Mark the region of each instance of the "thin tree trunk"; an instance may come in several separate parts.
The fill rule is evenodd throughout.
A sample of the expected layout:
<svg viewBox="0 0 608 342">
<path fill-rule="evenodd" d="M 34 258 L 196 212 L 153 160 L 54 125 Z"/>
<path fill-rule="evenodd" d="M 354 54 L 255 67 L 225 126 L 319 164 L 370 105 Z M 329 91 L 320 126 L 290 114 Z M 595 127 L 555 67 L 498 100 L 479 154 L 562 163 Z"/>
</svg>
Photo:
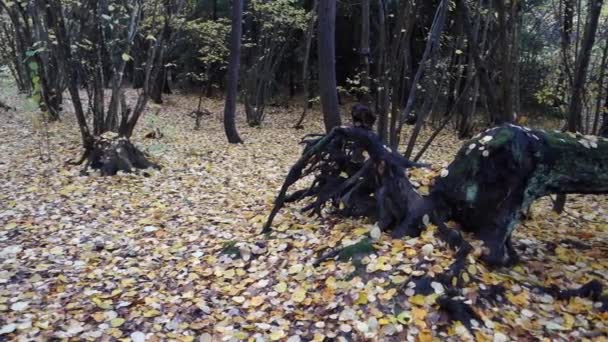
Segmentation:
<svg viewBox="0 0 608 342">
<path fill-rule="evenodd" d="M 500 113 L 500 107 L 498 104 L 497 99 L 491 80 L 490 80 L 487 68 L 481 58 L 481 52 L 475 44 L 470 46 L 473 50 L 474 61 L 479 72 L 478 76 L 482 87 L 484 88 L 486 101 L 488 106 L 489 112 L 494 113 Z M 465 0 L 457 0 L 457 5 L 463 16 L 463 23 L 467 39 L 474 41 L 474 30 L 472 26 L 468 7 Z"/>
<path fill-rule="evenodd" d="M 598 134 L 598 130 L 599 120 L 601 112 L 602 106 L 601 107 L 604 91 L 608 92 L 608 89 L 604 90 L 604 82 L 606 70 L 608 66 L 608 40 L 606 40 L 603 50 L 602 55 L 600 66 L 600 73 L 598 81 L 598 92 L 596 102 L 594 119 L 591 134 Z"/>
<path fill-rule="evenodd" d="M 402 127 L 413 108 L 415 102 L 417 89 L 423 73 L 426 69 L 428 62 L 437 52 L 439 48 L 438 45 L 443 29 L 449 5 L 448 0 L 442 0 L 437 8 L 434 20 L 429 33 L 427 44 L 413 81 L 410 90 L 406 105 L 401 113 L 398 131 L 400 132 Z M 422 118 L 418 118 L 415 129 L 410 139 L 405 155 L 406 159 L 410 157 L 412 151 L 423 121 Z"/>
<path fill-rule="evenodd" d="M 313 36 L 316 19 L 316 15 L 318 3 L 318 0 L 314 0 L 313 7 L 310 13 L 311 17 L 309 21 L 308 29 L 306 37 L 305 49 L 305 53 L 304 58 L 302 69 L 303 93 L 303 110 L 299 120 L 293 128 L 299 129 L 303 128 L 302 124 L 306 116 L 308 110 L 309 102 L 309 85 L 310 81 L 309 74 L 309 68 L 310 52 L 312 44 L 312 40 Z"/>
<path fill-rule="evenodd" d="M 378 48 L 378 55 L 376 59 L 376 74 L 377 82 L 376 93 L 377 97 L 376 102 L 376 110 L 378 118 L 378 135 L 385 144 L 387 142 L 388 110 L 388 97 L 389 79 L 386 72 L 387 60 L 386 62 L 387 50 L 387 30 L 384 4 L 383 0 L 377 0 L 378 14 L 379 37 Z"/>
<path fill-rule="evenodd" d="M 512 74 L 512 59 L 511 48 L 509 38 L 510 27 L 508 27 L 507 12 L 505 0 L 495 0 L 494 2 L 498 15 L 499 35 L 501 63 L 501 88 L 502 94 L 501 109 L 501 114 L 496 123 L 499 124 L 506 122 L 511 122 L 513 119 Z M 510 23 L 514 22 L 513 18 L 511 18 Z"/>
<path fill-rule="evenodd" d="M 362 72 L 361 79 L 362 80 L 361 85 L 365 87 L 365 91 L 362 95 L 361 102 L 369 106 L 371 102 L 370 89 L 371 91 L 370 80 L 370 59 L 371 55 L 370 42 L 370 0 L 362 0 L 361 5 L 361 20 L 362 24 L 361 27 L 360 52 Z"/>
<path fill-rule="evenodd" d="M 71 53 L 71 42 L 68 35 L 65 22 L 62 13 L 63 12 L 60 0 L 50 0 L 50 5 L 56 17 L 55 26 L 55 31 L 58 44 L 58 50 L 59 60 L 66 64 L 64 68 L 68 74 L 68 89 L 71 96 L 75 114 L 78 124 L 80 130 L 83 147 L 87 150 L 91 149 L 93 144 L 93 140 L 85 117 L 83 108 L 78 89 L 78 76 L 77 74 L 78 66 Z"/>
<path fill-rule="evenodd" d="M 226 135 L 228 139 L 229 143 L 243 143 L 236 128 L 235 116 L 238 85 L 239 72 L 241 48 L 242 22 L 242 16 L 243 0 L 233 0 L 231 37 L 230 48 L 230 53 L 226 91 L 226 95 L 224 113 L 224 126 Z"/>
<path fill-rule="evenodd" d="M 338 104 L 337 89 L 335 67 L 335 32 L 336 4 L 336 0 L 321 0 L 319 4 L 318 45 L 319 67 L 319 78 L 320 94 L 326 132 L 330 132 L 332 128 L 341 125 L 341 121 Z"/>
<path fill-rule="evenodd" d="M 598 24 L 602 6 L 604 0 L 588 0 L 589 11 L 588 20 L 585 26 L 585 30 L 579 53 L 577 60 L 572 89 L 572 93 L 570 103 L 568 109 L 568 131 L 575 132 L 581 128 L 581 116 L 583 96 L 592 49 L 595 41 Z M 558 213 L 561 213 L 565 207 L 566 195 L 559 195 L 553 209 Z"/>
<path fill-rule="evenodd" d="M 582 42 L 574 76 L 572 96 L 569 107 L 568 130 L 575 131 L 581 128 L 581 115 L 583 94 L 585 87 L 588 69 L 591 56 L 591 52 L 595 41 L 598 24 L 602 6 L 604 0 L 589 0 L 589 18 L 585 28 L 585 31 Z"/>
</svg>

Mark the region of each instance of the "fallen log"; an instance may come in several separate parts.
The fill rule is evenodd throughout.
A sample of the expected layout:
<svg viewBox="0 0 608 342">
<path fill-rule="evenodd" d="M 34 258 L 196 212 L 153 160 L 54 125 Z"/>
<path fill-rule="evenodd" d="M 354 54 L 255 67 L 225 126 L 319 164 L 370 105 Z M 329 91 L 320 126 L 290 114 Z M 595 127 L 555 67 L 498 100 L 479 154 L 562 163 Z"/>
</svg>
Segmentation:
<svg viewBox="0 0 608 342">
<path fill-rule="evenodd" d="M 334 207 L 355 208 L 359 202 L 368 209 L 363 212 L 355 210 L 351 212 L 375 218 L 383 231 L 391 230 L 394 237 L 418 236 L 427 222 L 438 225 L 441 236 L 457 249 L 463 247 L 463 239 L 456 231 L 445 227 L 444 222 L 451 219 L 460 223 L 464 230 L 474 232 L 486 245 L 488 253 L 483 256 L 484 261 L 493 266 L 510 265 L 518 260 L 511 239 L 511 234 L 520 221 L 523 212 L 538 198 L 552 194 L 608 194 L 608 139 L 594 136 L 534 130 L 514 125 L 505 125 L 488 130 L 465 144 L 452 162 L 436 181 L 429 196 L 423 197 L 416 192 L 406 176 L 405 169 L 416 165 L 384 145 L 372 131 L 356 127 L 340 127 L 308 144 L 302 156 L 290 170 L 263 230 L 268 233 L 274 217 L 286 202 L 312 197 L 314 202 L 304 208 L 319 214 L 328 202 Z M 289 188 L 301 179 L 312 174 L 316 175 L 311 187 L 287 195 Z M 361 161 L 354 160 L 354 151 L 365 151 L 369 157 Z"/>
<path fill-rule="evenodd" d="M 584 136 L 580 134 L 534 130 L 514 125 L 504 125 L 486 131 L 465 144 L 434 186 L 429 197 L 435 210 L 445 219 L 452 219 L 460 223 L 464 230 L 471 231 L 484 241 L 490 252 L 484 259 L 491 265 L 510 265 L 518 260 L 511 241 L 511 235 L 532 202 L 541 197 L 553 194 L 608 194 L 608 139 L 595 136 Z M 407 232 L 396 232 L 397 237 Z"/>
</svg>

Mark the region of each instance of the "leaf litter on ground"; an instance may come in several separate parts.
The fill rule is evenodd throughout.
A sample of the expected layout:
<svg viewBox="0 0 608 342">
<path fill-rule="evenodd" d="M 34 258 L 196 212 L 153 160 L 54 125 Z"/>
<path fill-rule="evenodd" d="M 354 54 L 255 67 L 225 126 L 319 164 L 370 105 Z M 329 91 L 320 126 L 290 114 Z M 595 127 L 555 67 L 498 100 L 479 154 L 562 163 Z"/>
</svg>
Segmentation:
<svg viewBox="0 0 608 342">
<path fill-rule="evenodd" d="M 320 113 L 312 112 L 303 131 L 291 129 L 300 108 L 270 108 L 262 129 L 248 127 L 239 120 L 239 128 L 246 144 L 227 145 L 221 124 L 222 101 L 205 100 L 203 105 L 215 115 L 206 119 L 200 132 L 193 130 L 193 121 L 185 115 L 197 105 L 195 96 L 171 95 L 158 111 L 147 111 L 133 142 L 152 154 L 164 168 L 147 176 L 123 174 L 115 177 L 81 176 L 79 167 L 65 166 L 65 161 L 80 154 L 76 124 L 67 110 L 62 121 L 48 125 L 48 139 L 34 112 L 2 113 L 0 156 L 0 339 L 44 339 L 48 338 L 205 341 L 226 340 L 327 340 L 331 339 L 401 341 L 461 340 L 496 341 L 521 339 L 606 340 L 608 314 L 589 298 L 560 299 L 536 289 L 539 285 L 575 289 L 593 279 L 608 284 L 608 205 L 607 196 L 570 196 L 565 215 L 552 214 L 550 201 L 545 198 L 533 206 L 531 217 L 515 230 L 515 243 L 523 261 L 511 269 L 490 270 L 478 261 L 483 246 L 468 235 L 475 249 L 461 278 L 464 283 L 462 295 L 478 318 L 471 322 L 452 321 L 436 302 L 446 289 L 439 283 L 432 283 L 432 294 L 416 294 L 412 278 L 439 274 L 450 265 L 454 253 L 434 235 L 432 226 L 418 238 L 394 240 L 366 220 L 309 217 L 300 213 L 296 204 L 286 207 L 277 218 L 269 237 L 258 234 L 284 176 L 301 151 L 298 141 L 305 134 L 322 132 Z M 461 144 L 452 133 L 442 133 L 426 156 L 433 169 L 414 169 L 409 174 L 420 192 L 425 193 Z M 356 244 L 371 235 L 374 248 L 354 261 L 330 258 L 316 267 L 312 263 L 325 249 Z M 165 135 L 161 140 L 143 140 L 144 133 L 158 127 Z M 491 299 L 488 293 L 499 287 L 505 288 Z M 422 138 L 432 133 L 428 127 Z"/>
</svg>

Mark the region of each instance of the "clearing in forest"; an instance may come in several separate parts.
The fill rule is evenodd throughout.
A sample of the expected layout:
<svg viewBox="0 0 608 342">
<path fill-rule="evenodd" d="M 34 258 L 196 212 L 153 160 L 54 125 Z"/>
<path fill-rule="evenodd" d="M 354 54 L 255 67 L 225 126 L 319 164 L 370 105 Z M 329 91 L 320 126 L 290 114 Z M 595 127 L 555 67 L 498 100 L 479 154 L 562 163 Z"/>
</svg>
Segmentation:
<svg viewBox="0 0 608 342">
<path fill-rule="evenodd" d="M 375 224 L 365 220 L 309 217 L 300 213 L 300 205 L 287 205 L 275 220 L 270 236 L 259 235 L 284 177 L 301 152 L 300 139 L 304 134 L 322 132 L 320 113 L 312 113 L 303 131 L 291 129 L 300 110 L 270 108 L 263 128 L 250 128 L 239 122 L 243 145 L 227 144 L 221 123 L 222 103 L 209 100 L 204 105 L 213 115 L 203 118 L 201 131 L 193 130 L 193 119 L 185 115 L 196 107 L 196 97 L 172 95 L 161 109 L 149 109 L 132 140 L 162 166 L 161 171 L 150 171 L 148 176 L 128 174 L 113 177 L 81 176 L 79 166 L 66 166 L 64 162 L 80 154 L 78 134 L 71 115 L 63 115 L 63 121 L 44 126 L 26 112 L 1 113 L 0 135 L 0 339 L 46 339 L 50 338 L 160 340 L 320 340 L 339 337 L 350 340 L 402 341 L 413 337 L 421 341 L 474 338 L 478 341 L 547 338 L 562 340 L 605 339 L 608 328 L 608 313 L 590 298 L 562 300 L 537 288 L 556 286 L 562 289 L 576 289 L 594 279 L 608 285 L 608 196 L 570 196 L 564 215 L 558 216 L 550 210 L 550 200 L 544 199 L 533 205 L 531 217 L 515 230 L 515 247 L 522 261 L 513 268 L 489 269 L 479 260 L 482 244 L 466 234 L 475 249 L 462 276 L 463 300 L 473 312 L 453 313 L 438 309 L 437 301 L 445 290 L 440 284 L 431 284 L 434 291 L 427 295 L 414 294 L 410 278 L 441 273 L 453 260 L 454 252 L 436 237 L 431 226 L 419 238 L 394 240 L 386 233 L 370 241 L 374 251 L 353 261 L 329 260 L 314 268 L 315 258 L 327 248 L 354 243 L 367 237 Z M 412 169 L 409 175 L 420 193 L 427 192 L 432 180 L 453 157 L 461 144 L 449 130 L 438 138 L 424 158 L 434 166 L 430 169 Z M 163 133 L 162 139 L 145 139 L 143 134 L 157 128 Z M 458 314 L 473 317 L 465 323 L 452 320 Z"/>
</svg>

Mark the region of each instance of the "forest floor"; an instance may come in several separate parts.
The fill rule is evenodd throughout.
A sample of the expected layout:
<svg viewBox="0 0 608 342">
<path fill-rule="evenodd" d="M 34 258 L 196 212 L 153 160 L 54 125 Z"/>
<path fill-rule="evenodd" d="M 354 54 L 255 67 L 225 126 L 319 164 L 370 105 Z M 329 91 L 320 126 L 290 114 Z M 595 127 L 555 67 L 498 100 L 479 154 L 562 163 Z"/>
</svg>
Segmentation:
<svg viewBox="0 0 608 342">
<path fill-rule="evenodd" d="M 305 123 L 306 130 L 291 130 L 300 110 L 270 107 L 263 128 L 250 128 L 238 122 L 244 145 L 227 144 L 221 121 L 222 102 L 206 99 L 203 106 L 214 114 L 204 119 L 201 131 L 193 130 L 194 120 L 184 115 L 196 108 L 196 97 L 171 95 L 162 107 L 148 109 L 133 141 L 164 167 L 148 176 L 126 174 L 113 177 L 81 176 L 79 166 L 65 166 L 66 161 L 81 156 L 79 137 L 72 115 L 65 113 L 63 121 L 45 126 L 14 97 L 7 98 L 19 111 L 0 114 L 0 340 L 46 340 L 51 338 L 96 339 L 212 341 L 219 340 L 337 340 L 432 341 L 475 339 L 479 341 L 535 340 L 544 337 L 562 341 L 590 339 L 607 341 L 608 317 L 591 299 L 573 298 L 566 302 L 533 289 L 541 285 L 575 289 L 594 278 L 608 285 L 608 196 L 570 196 L 565 215 L 551 213 L 549 199 L 534 204 L 531 218 L 515 230 L 515 241 L 522 263 L 510 269 L 490 270 L 477 259 L 481 244 L 466 236 L 476 247 L 462 276 L 467 283 L 462 294 L 479 317 L 469 330 L 437 309 L 436 300 L 444 289 L 435 285 L 435 295 L 410 295 L 409 277 L 438 273 L 450 263 L 454 253 L 429 230 L 417 239 L 392 240 L 386 233 L 373 242 L 376 252 L 362 259 L 363 271 L 359 273 L 351 262 L 329 261 L 313 268 L 316 255 L 325 248 L 352 243 L 367 235 L 374 223 L 363 220 L 308 217 L 299 213 L 300 204 L 288 205 L 277 218 L 269 238 L 259 233 L 286 173 L 301 151 L 298 141 L 305 133 L 322 132 L 320 114 L 314 111 Z M 460 143 L 450 131 L 441 135 L 424 159 L 437 165 L 433 170 L 414 170 L 411 176 L 424 193 L 439 168 L 451 161 Z M 507 290 L 489 304 L 480 293 L 496 283 Z M 157 127 L 165 136 L 158 140 L 143 139 L 144 134 Z"/>
</svg>

